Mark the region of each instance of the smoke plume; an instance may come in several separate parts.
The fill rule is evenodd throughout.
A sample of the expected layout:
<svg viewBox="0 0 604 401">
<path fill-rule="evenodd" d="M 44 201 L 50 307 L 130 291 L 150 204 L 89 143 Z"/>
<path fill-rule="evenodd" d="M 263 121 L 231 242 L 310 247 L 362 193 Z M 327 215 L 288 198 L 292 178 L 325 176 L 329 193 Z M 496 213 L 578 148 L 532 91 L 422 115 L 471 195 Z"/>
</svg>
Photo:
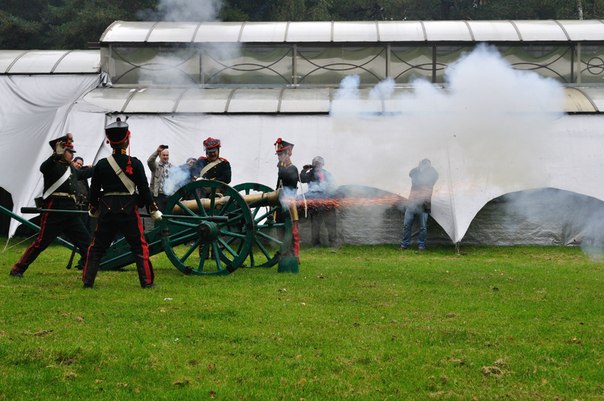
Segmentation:
<svg viewBox="0 0 604 401">
<path fill-rule="evenodd" d="M 182 166 L 174 166 L 169 169 L 168 174 L 165 180 L 163 189 L 164 193 L 169 196 L 173 194 L 180 188 L 190 182 L 190 170 L 188 165 L 184 165 Z"/>
<path fill-rule="evenodd" d="M 493 47 L 481 45 L 446 68 L 443 85 L 434 84 L 422 79 L 415 80 L 410 87 L 397 88 L 392 80 L 382 81 L 363 97 L 360 78 L 346 77 L 334 97 L 331 113 L 339 154 L 346 157 L 325 156 L 340 183 L 347 184 L 360 183 L 379 188 L 401 188 L 400 196 L 408 197 L 411 184 L 408 173 L 422 158 L 429 158 L 441 177 L 436 185 L 433 200 L 434 217 L 443 221 L 453 216 L 455 220 L 443 228 L 461 239 L 475 215 L 487 201 L 508 192 L 549 186 L 549 172 L 545 167 L 553 124 L 564 114 L 564 88 L 556 81 L 533 72 L 514 70 Z M 362 163 L 362 168 L 350 168 L 350 160 Z"/>
<path fill-rule="evenodd" d="M 197 22 L 214 21 L 218 20 L 218 15 L 223 5 L 222 0 L 160 0 L 157 7 L 157 11 L 152 11 L 146 10 L 139 13 L 139 17 L 143 20 L 183 21 L 193 21 Z"/>
</svg>

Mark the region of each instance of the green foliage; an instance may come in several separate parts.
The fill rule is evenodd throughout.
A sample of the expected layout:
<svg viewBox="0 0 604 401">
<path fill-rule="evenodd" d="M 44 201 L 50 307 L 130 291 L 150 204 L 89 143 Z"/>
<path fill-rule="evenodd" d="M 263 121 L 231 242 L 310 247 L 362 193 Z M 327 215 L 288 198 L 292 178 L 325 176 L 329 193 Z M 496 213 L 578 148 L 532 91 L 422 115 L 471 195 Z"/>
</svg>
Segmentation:
<svg viewBox="0 0 604 401">
<path fill-rule="evenodd" d="M 0 313 L 0 400 L 49 400 L 53 399 L 138 400 L 212 399 L 219 400 L 392 400 L 421 399 L 599 400 L 603 398 L 602 372 L 604 340 L 604 307 L 600 301 L 604 274 L 602 263 L 591 261 L 576 248 L 550 247 L 465 247 L 459 255 L 452 247 L 402 252 L 392 246 L 345 247 L 337 250 L 303 249 L 299 275 L 277 273 L 275 269 L 240 269 L 227 276 L 205 277 L 184 276 L 168 264 L 164 255 L 154 255 L 157 287 L 152 290 L 140 290 L 133 266 L 122 272 L 100 272 L 95 289 L 82 290 L 79 272 L 63 268 L 70 251 L 57 246 L 49 248 L 20 280 L 6 274 L 25 247 L 21 245 L 4 253 L 0 263 L 0 289 L 4 303 Z"/>
<path fill-rule="evenodd" d="M 584 19 L 604 19 L 604 0 L 351 0 L 345 1 L 323 0 L 283 0 L 277 1 L 255 0 L 224 0 L 218 17 L 224 21 L 308 21 L 385 20 L 454 20 L 549 19 L 577 19 L 581 8 Z M 106 28 L 115 20 L 161 20 L 161 14 L 158 10 L 159 0 L 86 0 L 55 0 L 51 1 L 27 0 L 25 7 L 22 0 L 4 0 L 0 5 L 0 49 L 63 49 L 86 48 L 89 42 L 97 42 Z"/>
<path fill-rule="evenodd" d="M 38 22 L 33 22 L 16 16 L 7 12 L 0 10 L 0 48 L 4 47 L 10 49 L 30 48 L 33 49 L 43 47 L 38 44 L 37 36 L 42 24 Z"/>
<path fill-rule="evenodd" d="M 99 0 L 86 2 L 80 5 L 81 2 L 77 0 L 66 0 L 64 4 L 60 6 L 49 7 L 48 13 L 48 17 L 50 29 L 48 33 L 50 43 L 60 43 L 61 48 L 69 49 L 86 48 L 86 44 L 90 42 L 98 42 L 100 35 L 114 20 L 127 19 L 128 15 L 118 5 Z"/>
</svg>

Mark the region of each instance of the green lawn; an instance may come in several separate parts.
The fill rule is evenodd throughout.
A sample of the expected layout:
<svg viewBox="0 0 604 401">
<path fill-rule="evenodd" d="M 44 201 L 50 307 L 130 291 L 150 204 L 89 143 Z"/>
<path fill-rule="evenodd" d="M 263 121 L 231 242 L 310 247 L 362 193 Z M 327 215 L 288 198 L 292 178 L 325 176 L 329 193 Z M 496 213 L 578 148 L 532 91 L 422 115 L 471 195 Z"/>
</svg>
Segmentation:
<svg viewBox="0 0 604 401">
<path fill-rule="evenodd" d="M 70 251 L 58 246 L 49 248 L 20 280 L 7 274 L 24 249 L 22 244 L 1 253 L 0 292 L 3 304 L 0 314 L 0 400 L 465 400 L 604 400 L 604 263 L 591 261 L 577 248 L 553 247 L 462 247 L 459 255 L 453 247 L 442 247 L 423 252 L 399 250 L 393 246 L 352 246 L 339 249 L 302 249 L 300 274 L 281 274 L 275 269 L 242 268 L 227 276 L 197 277 L 185 276 L 169 264 L 164 255 L 154 256 L 157 288 L 141 290 L 133 265 L 121 272 L 100 272 L 93 290 L 82 290 L 79 271 L 64 269 Z"/>
</svg>

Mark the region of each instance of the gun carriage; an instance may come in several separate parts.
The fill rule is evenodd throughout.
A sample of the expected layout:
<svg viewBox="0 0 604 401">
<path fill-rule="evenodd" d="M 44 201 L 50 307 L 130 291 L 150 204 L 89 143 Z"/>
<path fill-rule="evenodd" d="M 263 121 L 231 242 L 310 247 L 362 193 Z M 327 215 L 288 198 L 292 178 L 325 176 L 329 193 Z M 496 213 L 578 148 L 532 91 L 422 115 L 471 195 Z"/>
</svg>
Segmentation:
<svg viewBox="0 0 604 401">
<path fill-rule="evenodd" d="M 280 202 L 280 192 L 258 183 L 249 183 L 239 184 L 232 187 L 219 181 L 200 180 L 184 185 L 169 198 L 163 212 L 163 218 L 150 230 L 145 232 L 145 237 L 149 245 L 149 251 L 152 256 L 162 252 L 179 271 L 189 275 L 219 275 L 228 274 L 243 266 L 250 267 L 271 267 L 278 263 L 280 257 L 290 249 L 292 240 L 292 213 L 295 217 L 295 205 L 291 210 Z M 101 262 L 101 270 L 116 270 L 135 262 L 126 241 L 122 238 L 114 241 Z M 27 221 L 3 208 L 2 211 L 23 222 Z M 22 212 L 40 212 L 44 210 L 33 208 L 23 208 Z M 276 221 L 275 214 L 279 214 L 284 217 Z M 71 244 L 61 241 L 62 244 L 72 248 Z M 28 227 L 34 228 L 38 227 L 30 223 Z"/>
</svg>

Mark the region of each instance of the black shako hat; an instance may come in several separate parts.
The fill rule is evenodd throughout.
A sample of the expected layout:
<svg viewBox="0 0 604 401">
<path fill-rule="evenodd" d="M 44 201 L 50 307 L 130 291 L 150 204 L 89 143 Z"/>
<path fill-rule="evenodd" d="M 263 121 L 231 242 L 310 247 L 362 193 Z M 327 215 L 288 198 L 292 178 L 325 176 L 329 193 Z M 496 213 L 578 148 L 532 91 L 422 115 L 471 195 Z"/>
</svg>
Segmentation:
<svg viewBox="0 0 604 401">
<path fill-rule="evenodd" d="M 129 126 L 125 121 L 123 121 L 118 117 L 115 122 L 108 125 L 105 129 L 105 133 L 108 140 L 111 145 L 118 145 L 124 143 L 128 139 L 130 135 Z"/>
<path fill-rule="evenodd" d="M 216 138 L 208 137 L 207 139 L 203 141 L 203 145 L 206 151 L 206 152 L 219 150 L 221 146 L 221 142 L 220 140 Z"/>
<path fill-rule="evenodd" d="M 281 138 L 278 138 L 274 144 L 275 146 L 275 150 L 277 154 L 288 149 L 293 149 L 294 145 L 295 144 L 286 141 Z"/>
<path fill-rule="evenodd" d="M 73 137 L 71 133 L 67 133 L 67 134 L 61 137 L 52 140 L 48 142 L 53 151 L 55 150 L 57 143 L 62 142 L 64 148 L 72 153 L 76 153 L 76 152 L 73 145 Z"/>
</svg>

